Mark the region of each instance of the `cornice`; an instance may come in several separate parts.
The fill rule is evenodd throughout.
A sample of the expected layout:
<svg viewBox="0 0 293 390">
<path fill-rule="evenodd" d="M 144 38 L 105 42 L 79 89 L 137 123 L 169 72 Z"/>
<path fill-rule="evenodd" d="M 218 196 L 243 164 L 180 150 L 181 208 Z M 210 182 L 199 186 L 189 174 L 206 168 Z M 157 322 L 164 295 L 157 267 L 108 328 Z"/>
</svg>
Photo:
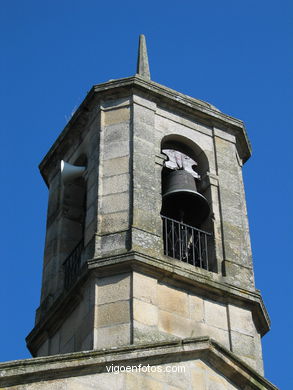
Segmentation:
<svg viewBox="0 0 293 390">
<path fill-rule="evenodd" d="M 127 366 L 140 366 L 169 364 L 199 359 L 211 366 L 238 387 L 258 390 L 278 390 L 277 388 L 240 359 L 233 353 L 217 342 L 207 337 L 200 337 L 169 341 L 126 346 L 107 349 L 71 353 L 0 363 L 0 386 L 13 386 L 39 382 L 44 383 L 49 380 L 55 380 L 88 375 L 97 375 L 108 372 L 107 368 L 112 365 Z"/>
<path fill-rule="evenodd" d="M 63 148 L 61 147 L 67 138 L 71 139 L 74 132 L 82 132 L 86 125 L 91 110 L 97 105 L 99 101 L 107 98 L 130 95 L 139 91 L 144 94 L 150 99 L 156 99 L 160 105 L 164 101 L 167 106 L 173 109 L 177 108 L 189 115 L 194 115 L 203 120 L 208 122 L 213 126 L 220 126 L 232 132 L 236 137 L 241 157 L 244 162 L 251 156 L 251 146 L 245 128 L 244 123 L 240 120 L 223 113 L 212 105 L 201 100 L 190 97 L 172 89 L 164 86 L 153 81 L 147 80 L 137 75 L 129 77 L 110 81 L 93 86 L 81 104 L 54 143 L 42 161 L 39 166 L 42 176 L 48 185 L 48 165 L 57 151 L 62 154 Z M 62 155 L 54 158 L 62 158 Z"/>
</svg>

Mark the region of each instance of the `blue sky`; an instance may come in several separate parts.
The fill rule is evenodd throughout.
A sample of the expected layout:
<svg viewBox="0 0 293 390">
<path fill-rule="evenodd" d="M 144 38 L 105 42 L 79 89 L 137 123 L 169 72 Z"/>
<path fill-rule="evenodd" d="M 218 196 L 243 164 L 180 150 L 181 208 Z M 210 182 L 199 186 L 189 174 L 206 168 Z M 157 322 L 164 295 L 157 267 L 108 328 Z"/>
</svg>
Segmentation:
<svg viewBox="0 0 293 390">
<path fill-rule="evenodd" d="M 292 47 L 292 6 L 289 1 L 211 1 L 207 2 L 185 1 L 155 1 L 141 2 L 129 0 L 106 2 L 90 0 L 41 0 L 2 0 L 0 4 L 1 80 L 1 194 L 1 225 L 2 251 L 0 285 L 2 319 L 0 325 L 0 361 L 30 357 L 23 340 L 33 326 L 35 310 L 39 303 L 47 198 L 47 190 L 38 171 L 39 163 L 91 86 L 108 80 L 129 76 L 135 73 L 138 34 L 145 33 L 147 41 L 152 79 L 188 95 L 210 102 L 224 112 L 244 120 L 253 148 L 253 157 L 245 164 L 244 173 L 257 287 L 261 291 L 272 321 L 272 330 L 262 339 L 266 377 L 283 390 L 292 389 L 292 242 L 292 109 L 292 85 L 289 71 L 292 67 L 292 56 L 288 53 Z"/>
</svg>

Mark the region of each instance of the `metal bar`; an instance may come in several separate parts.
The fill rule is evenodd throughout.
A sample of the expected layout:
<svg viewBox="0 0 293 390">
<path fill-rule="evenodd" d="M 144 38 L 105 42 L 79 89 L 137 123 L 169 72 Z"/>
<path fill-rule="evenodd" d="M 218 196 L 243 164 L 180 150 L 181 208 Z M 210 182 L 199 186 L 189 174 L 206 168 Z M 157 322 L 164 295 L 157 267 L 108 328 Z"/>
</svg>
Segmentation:
<svg viewBox="0 0 293 390">
<path fill-rule="evenodd" d="M 83 246 L 83 240 L 81 240 L 64 262 L 63 264 L 64 268 L 64 285 L 65 289 L 69 289 L 72 284 L 74 283 L 78 276 L 79 271 L 81 267 L 81 257 Z"/>
<path fill-rule="evenodd" d="M 174 234 L 174 222 L 172 219 L 172 240 L 173 254 L 173 258 L 175 258 L 175 249 Z"/>
<path fill-rule="evenodd" d="M 173 221 L 177 223 L 179 223 L 183 224 L 188 227 L 190 227 L 190 228 L 203 233 L 209 235 L 207 236 L 212 236 L 212 234 L 203 230 L 196 228 L 193 226 L 183 223 L 168 217 L 164 216 L 161 217 L 169 220 L 172 221 Z"/>
<path fill-rule="evenodd" d="M 184 226 L 185 242 L 185 251 L 186 261 L 188 264 L 188 240 L 187 242 L 188 235 L 188 231 L 186 226 Z"/>
<path fill-rule="evenodd" d="M 207 270 L 209 271 L 208 251 L 207 239 L 207 235 L 205 235 L 205 248 L 206 258 Z"/>
<path fill-rule="evenodd" d="M 186 224 L 172 219 L 168 217 L 162 216 L 165 229 L 164 236 L 165 241 L 164 244 L 165 255 L 175 258 L 205 269 L 210 270 L 208 248 L 208 237 L 213 236 L 209 233 Z M 76 252 L 72 258 L 68 263 L 68 268 L 75 267 L 69 275 L 68 283 L 71 283 L 71 274 L 74 280 L 75 278 L 80 266 L 80 254 Z"/>
<path fill-rule="evenodd" d="M 178 227 L 179 235 L 178 239 L 179 241 L 179 259 L 182 260 L 182 247 L 181 232 L 181 225 L 182 224 L 178 223 Z"/>
<path fill-rule="evenodd" d="M 165 235 L 164 245 L 165 249 L 164 247 L 165 251 L 165 255 L 168 255 L 169 254 L 168 247 L 168 238 L 167 223 L 167 219 L 164 219 Z"/>
<path fill-rule="evenodd" d="M 198 231 L 198 245 L 199 249 L 198 250 L 199 254 L 200 268 L 202 268 L 202 260 L 201 245 L 201 232 Z"/>
<path fill-rule="evenodd" d="M 193 262 L 194 267 L 195 265 L 195 248 L 194 235 L 194 231 L 192 228 L 192 245 L 193 259 L 192 258 Z"/>
</svg>

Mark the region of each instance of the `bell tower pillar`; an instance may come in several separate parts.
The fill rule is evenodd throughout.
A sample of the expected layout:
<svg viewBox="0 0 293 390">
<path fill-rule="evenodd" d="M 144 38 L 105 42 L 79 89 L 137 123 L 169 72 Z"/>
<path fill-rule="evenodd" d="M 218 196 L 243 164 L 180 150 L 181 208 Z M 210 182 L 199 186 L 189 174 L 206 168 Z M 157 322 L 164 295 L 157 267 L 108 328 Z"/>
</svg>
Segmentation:
<svg viewBox="0 0 293 390">
<path fill-rule="evenodd" d="M 140 36 L 137 71 L 135 76 L 94 85 L 41 163 L 40 170 L 49 190 L 49 196 L 41 300 L 36 316 L 35 326 L 27 338 L 27 344 L 33 356 L 46 356 L 81 351 L 179 341 L 179 340 L 209 338 L 238 361 L 245 362 L 253 372 L 263 376 L 261 338 L 269 329 L 269 319 L 259 291 L 255 289 L 249 231 L 241 167 L 251 155 L 251 148 L 243 122 L 223 113 L 211 104 L 190 97 L 151 81 L 145 39 Z"/>
</svg>

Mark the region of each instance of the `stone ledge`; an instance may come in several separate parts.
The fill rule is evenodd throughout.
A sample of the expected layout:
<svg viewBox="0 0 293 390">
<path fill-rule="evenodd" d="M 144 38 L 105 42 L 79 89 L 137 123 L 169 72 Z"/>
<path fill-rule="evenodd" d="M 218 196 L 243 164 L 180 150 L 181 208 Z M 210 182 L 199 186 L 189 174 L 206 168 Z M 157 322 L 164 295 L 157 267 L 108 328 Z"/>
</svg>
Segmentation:
<svg viewBox="0 0 293 390">
<path fill-rule="evenodd" d="M 207 363 L 241 389 L 278 390 L 275 386 L 260 375 L 223 346 L 208 337 L 200 337 L 202 338 L 185 339 L 178 341 L 173 341 L 122 347 L 91 351 L 72 353 L 39 358 L 29 359 L 0 363 L 0 386 L 12 386 L 36 382 L 40 382 L 39 386 L 41 389 L 43 383 L 50 380 L 87 375 L 91 374 L 96 375 L 107 372 L 106 367 L 112 364 L 124 366 L 135 365 L 156 365 L 200 359 Z"/>
<path fill-rule="evenodd" d="M 112 273 L 131 270 L 147 272 L 146 273 L 151 276 L 157 277 L 161 280 L 168 278 L 173 282 L 184 283 L 183 287 L 192 289 L 204 296 L 211 299 L 215 299 L 224 303 L 230 303 L 242 301 L 251 308 L 255 317 L 257 327 L 262 336 L 268 332 L 270 328 L 270 320 L 261 296 L 258 290 L 254 292 L 242 289 L 223 281 L 211 272 L 201 269 L 193 267 L 177 260 L 167 258 L 163 259 L 154 258 L 141 253 L 133 252 L 129 252 L 122 255 L 113 256 L 105 258 L 94 259 L 87 262 L 89 269 L 95 269 L 99 276 L 103 276 Z"/>
<path fill-rule="evenodd" d="M 167 258 L 163 259 L 154 258 L 137 252 L 128 252 L 103 258 L 96 258 L 88 261 L 88 269 L 84 268 L 80 277 L 68 292 L 61 295 L 47 312 L 46 318 L 37 323 L 26 339 L 28 348 L 33 355 L 44 339 L 46 332 L 53 333 L 62 323 L 64 319 L 64 314 L 75 307 L 80 300 L 81 289 L 85 281 L 93 275 L 100 277 L 134 271 L 146 273 L 151 276 L 157 277 L 160 281 L 165 280 L 178 287 L 188 288 L 192 291 L 202 296 L 222 303 L 243 304 L 252 310 L 256 326 L 262 337 L 270 328 L 270 321 L 259 291 L 253 292 L 238 288 L 225 282 L 219 280 L 215 280 L 217 276 L 205 270 L 195 268 L 177 260 Z"/>
</svg>

